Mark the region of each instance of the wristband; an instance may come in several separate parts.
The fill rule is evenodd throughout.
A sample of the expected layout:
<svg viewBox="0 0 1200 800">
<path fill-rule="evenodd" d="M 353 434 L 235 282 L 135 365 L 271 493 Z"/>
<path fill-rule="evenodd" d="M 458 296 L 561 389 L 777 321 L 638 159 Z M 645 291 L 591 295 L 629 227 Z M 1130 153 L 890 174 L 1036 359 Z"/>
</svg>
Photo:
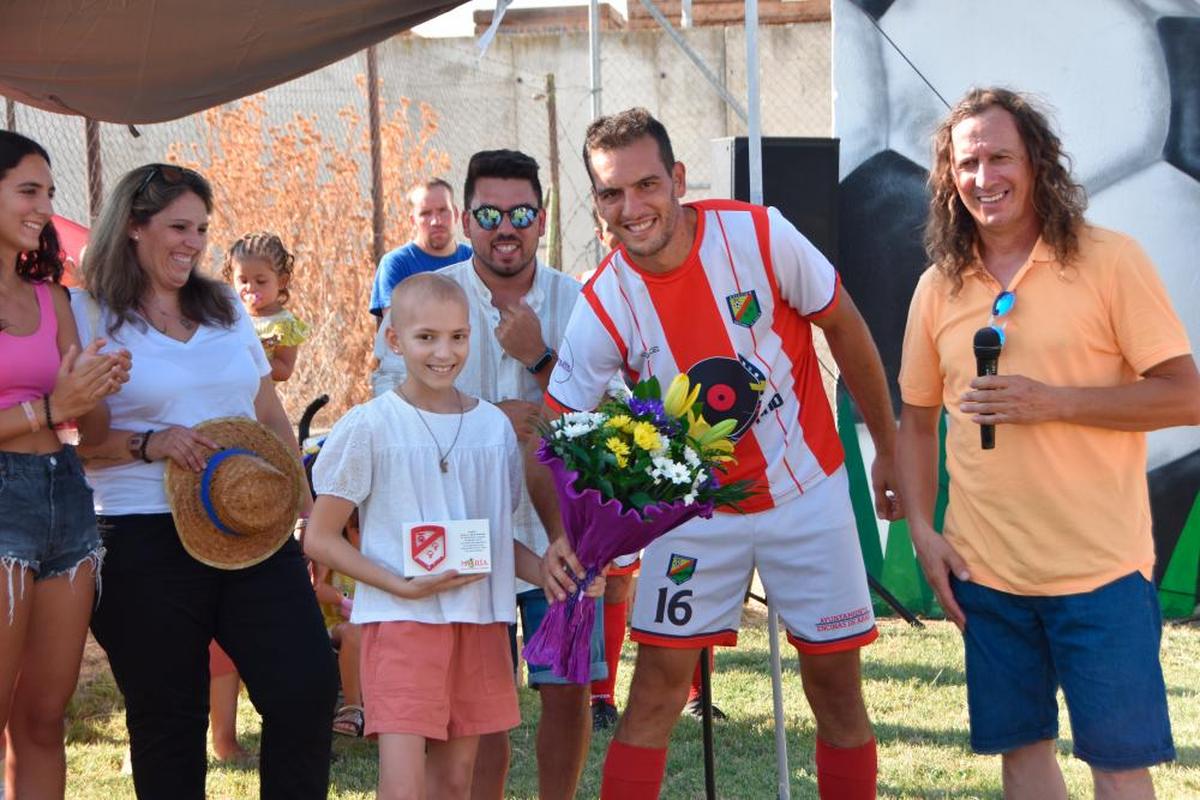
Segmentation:
<svg viewBox="0 0 1200 800">
<path fill-rule="evenodd" d="M 52 429 L 54 425 L 50 407 L 50 398 L 48 394 L 43 395 L 43 403 L 46 420 L 46 427 Z"/>
<path fill-rule="evenodd" d="M 79 446 L 81 439 L 80 431 L 75 420 L 69 420 L 55 426 L 54 431 L 60 443 L 64 445 Z"/>
<path fill-rule="evenodd" d="M 138 456 L 146 463 L 152 463 L 152 459 L 147 455 L 147 447 L 151 437 L 155 431 L 151 429 L 146 431 L 138 448 Z"/>
<path fill-rule="evenodd" d="M 37 417 L 32 405 L 29 401 L 22 401 L 20 405 L 25 414 L 30 427 L 30 432 L 36 432 L 41 429 L 41 424 Z"/>
<path fill-rule="evenodd" d="M 545 351 L 533 364 L 526 367 L 527 371 L 532 374 L 537 374 L 552 362 L 556 354 L 552 348 L 546 347 Z"/>
</svg>

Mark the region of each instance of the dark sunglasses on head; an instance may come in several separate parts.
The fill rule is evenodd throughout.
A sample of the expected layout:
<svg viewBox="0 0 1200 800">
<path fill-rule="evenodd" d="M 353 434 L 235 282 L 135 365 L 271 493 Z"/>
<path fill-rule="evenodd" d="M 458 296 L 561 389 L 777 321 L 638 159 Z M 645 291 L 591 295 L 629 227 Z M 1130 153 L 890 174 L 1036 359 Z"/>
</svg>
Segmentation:
<svg viewBox="0 0 1200 800">
<path fill-rule="evenodd" d="M 133 196 L 135 199 L 141 195 L 156 178 L 161 178 L 165 183 L 173 185 L 185 182 L 189 175 L 197 175 L 193 171 L 176 165 L 156 163 L 151 165 L 139 185 Z"/>
<path fill-rule="evenodd" d="M 504 216 L 507 216 L 513 227 L 517 229 L 524 229 L 529 227 L 536 221 L 540 209 L 528 204 L 522 204 L 506 210 L 490 205 L 483 205 L 471 210 L 471 214 L 481 228 L 486 231 L 492 231 L 498 229 L 502 223 Z"/>
<path fill-rule="evenodd" d="M 991 314 L 988 325 L 999 333 L 1001 345 L 1005 343 L 1005 330 L 1008 321 L 1006 317 L 1012 310 L 1015 304 L 1016 297 L 1014 292 L 1006 290 L 997 295 L 992 305 Z"/>
</svg>

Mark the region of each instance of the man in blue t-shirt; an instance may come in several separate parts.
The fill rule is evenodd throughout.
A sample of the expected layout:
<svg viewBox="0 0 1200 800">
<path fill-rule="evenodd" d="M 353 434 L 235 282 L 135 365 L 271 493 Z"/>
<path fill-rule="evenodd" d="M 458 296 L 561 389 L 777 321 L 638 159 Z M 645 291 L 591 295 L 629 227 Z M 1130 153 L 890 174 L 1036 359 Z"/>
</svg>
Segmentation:
<svg viewBox="0 0 1200 800">
<path fill-rule="evenodd" d="M 455 228 L 459 221 L 459 209 L 455 206 L 452 187 L 444 179 L 436 178 L 412 187 L 408 195 L 414 229 L 414 240 L 385 254 L 380 261 L 374 279 L 370 301 L 370 312 L 377 317 L 376 326 L 381 324 L 384 313 L 390 305 L 391 292 L 400 281 L 413 274 L 433 270 L 471 258 L 472 251 L 469 245 L 455 241 Z"/>
</svg>

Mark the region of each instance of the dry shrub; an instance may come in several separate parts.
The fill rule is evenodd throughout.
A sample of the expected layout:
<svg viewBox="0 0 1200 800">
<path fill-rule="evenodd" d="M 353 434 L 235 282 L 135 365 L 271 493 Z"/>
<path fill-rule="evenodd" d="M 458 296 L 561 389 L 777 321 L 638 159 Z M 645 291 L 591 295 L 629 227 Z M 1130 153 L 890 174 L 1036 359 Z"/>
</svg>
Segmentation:
<svg viewBox="0 0 1200 800">
<path fill-rule="evenodd" d="M 172 144 L 168 159 L 200 171 L 212 182 L 215 197 L 210 232 L 214 269 L 218 276 L 227 246 L 245 233 L 264 229 L 278 234 L 297 259 L 288 309 L 313 326 L 313 336 L 301 348 L 293 377 L 278 389 L 291 418 L 297 421 L 306 404 L 321 393 L 329 394 L 331 403 L 318 422 L 328 425 L 352 405 L 368 400 L 375 318 L 367 312 L 375 265 L 372 252 L 369 140 L 366 112 L 347 105 L 332 119 L 298 114 L 282 125 L 267 125 L 266 95 L 260 94 L 202 113 L 202 142 Z M 403 99 L 380 118 L 385 194 L 385 241 L 388 249 L 409 240 L 412 229 L 404 193 L 415 182 L 444 174 L 449 166 L 449 156 L 429 144 L 438 127 L 436 110 L 421 102 L 415 128 L 410 122 L 410 100 Z M 358 79 L 365 98 L 365 79 Z"/>
</svg>

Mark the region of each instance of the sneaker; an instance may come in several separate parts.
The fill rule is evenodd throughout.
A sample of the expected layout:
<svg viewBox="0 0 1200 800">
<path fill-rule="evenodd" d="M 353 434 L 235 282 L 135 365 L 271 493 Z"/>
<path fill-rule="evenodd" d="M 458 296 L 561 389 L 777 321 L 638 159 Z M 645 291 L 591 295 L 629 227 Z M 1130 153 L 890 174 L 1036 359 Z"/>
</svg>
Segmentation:
<svg viewBox="0 0 1200 800">
<path fill-rule="evenodd" d="M 615 706 L 608 702 L 603 700 L 596 700 L 591 707 L 592 713 L 593 731 L 601 731 L 614 727 L 618 721 L 619 713 Z"/>
<path fill-rule="evenodd" d="M 683 709 L 683 713 L 691 716 L 699 720 L 703 720 L 703 710 L 701 698 L 695 697 L 688 700 Z M 724 720 L 728 716 L 714 703 L 711 707 L 711 712 L 713 720 Z"/>
</svg>

